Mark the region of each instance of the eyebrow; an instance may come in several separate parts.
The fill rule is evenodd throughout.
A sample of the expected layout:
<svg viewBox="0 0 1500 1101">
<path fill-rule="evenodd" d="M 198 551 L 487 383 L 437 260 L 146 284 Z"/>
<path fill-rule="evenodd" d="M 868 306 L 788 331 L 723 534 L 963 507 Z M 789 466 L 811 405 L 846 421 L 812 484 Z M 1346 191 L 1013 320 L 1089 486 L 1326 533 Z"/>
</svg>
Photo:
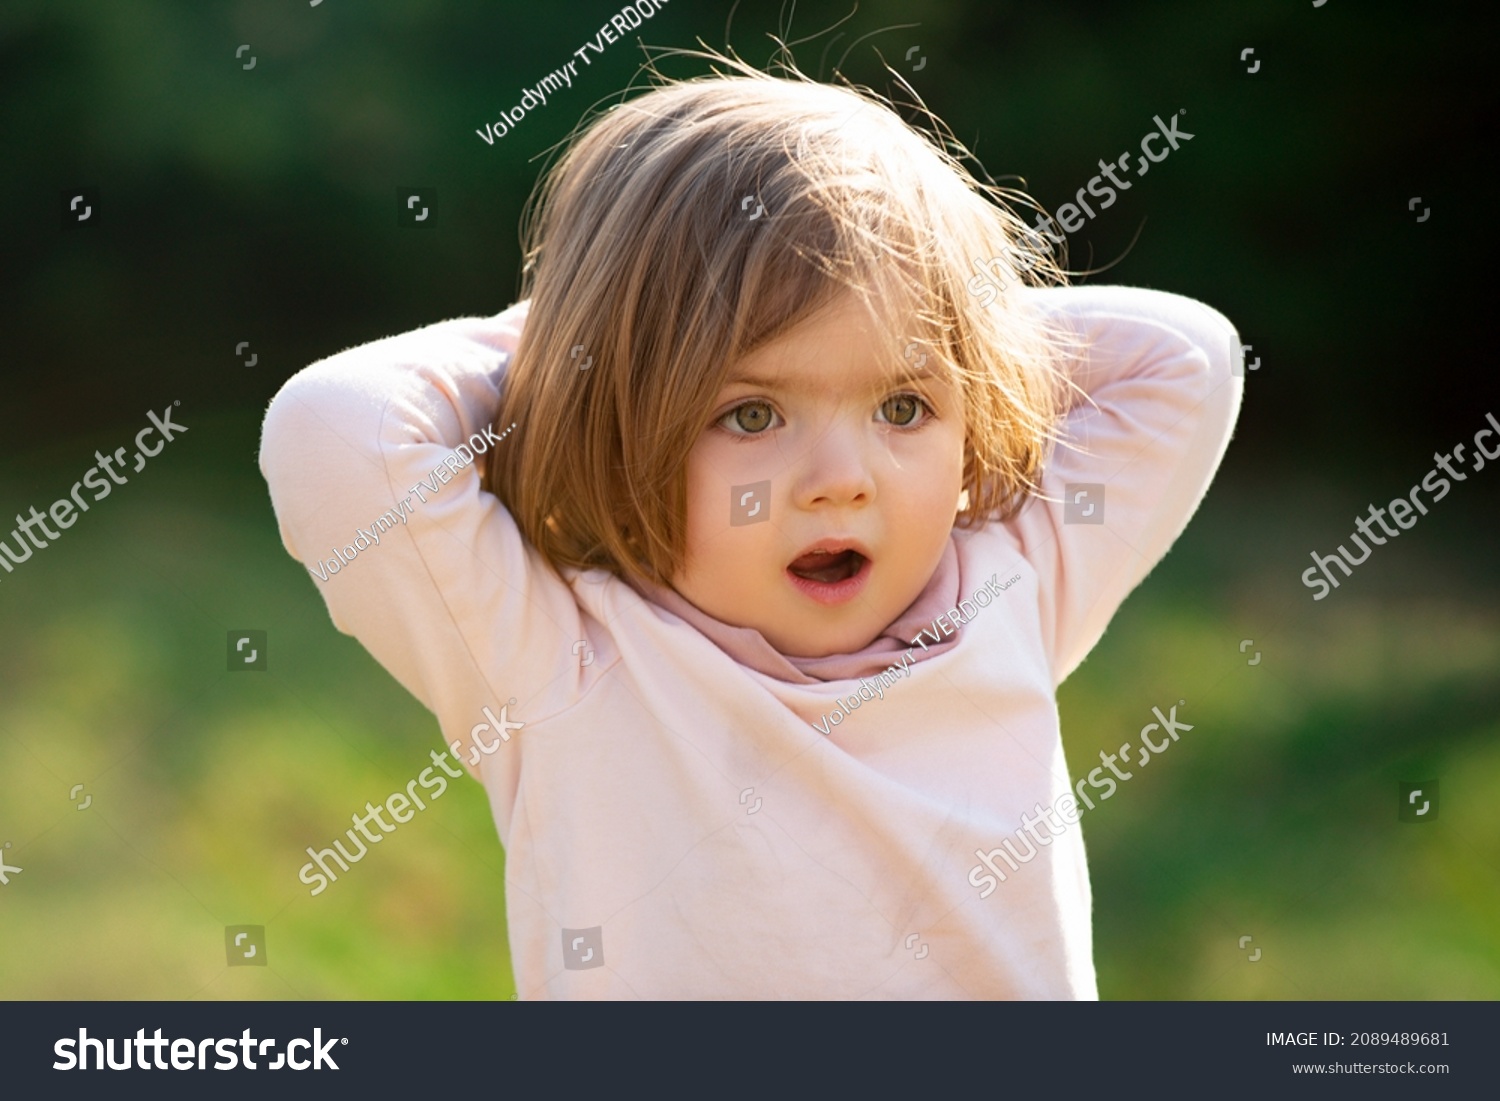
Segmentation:
<svg viewBox="0 0 1500 1101">
<path fill-rule="evenodd" d="M 789 386 L 783 382 L 757 375 L 743 374 L 735 374 L 725 380 L 724 386 L 743 385 L 757 389 L 792 391 L 799 390 L 800 386 Z M 899 386 L 910 382 L 936 380 L 941 377 L 938 373 L 924 366 L 919 368 L 909 367 L 887 381 L 883 379 L 878 388 Z"/>
</svg>

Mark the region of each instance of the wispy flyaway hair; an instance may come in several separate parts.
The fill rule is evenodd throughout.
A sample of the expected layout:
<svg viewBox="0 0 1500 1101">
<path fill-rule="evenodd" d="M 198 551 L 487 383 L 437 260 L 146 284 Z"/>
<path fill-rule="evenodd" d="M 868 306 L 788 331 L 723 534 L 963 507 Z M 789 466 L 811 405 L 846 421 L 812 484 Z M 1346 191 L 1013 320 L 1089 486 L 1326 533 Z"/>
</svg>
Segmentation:
<svg viewBox="0 0 1500 1101">
<path fill-rule="evenodd" d="M 961 527 L 1008 516 L 1021 506 L 1046 457 L 1062 402 L 1059 337 L 1018 305 L 1017 287 L 1065 283 L 1057 261 L 1008 204 L 1026 197 L 977 181 L 947 149 L 959 147 L 934 119 L 935 138 L 915 128 L 869 91 L 814 82 L 792 69 L 775 77 L 718 54 L 698 54 L 733 70 L 687 81 L 666 81 L 589 121 L 543 178 L 525 219 L 522 297 L 532 301 L 495 423 L 521 425 L 513 446 L 492 452 L 487 482 L 551 567 L 597 568 L 667 584 L 683 563 L 687 459 L 735 362 L 852 292 L 863 300 L 883 335 L 892 376 L 925 354 L 965 398 L 965 505 L 955 520 Z M 981 264 L 999 293 L 986 307 L 967 287 Z"/>
</svg>

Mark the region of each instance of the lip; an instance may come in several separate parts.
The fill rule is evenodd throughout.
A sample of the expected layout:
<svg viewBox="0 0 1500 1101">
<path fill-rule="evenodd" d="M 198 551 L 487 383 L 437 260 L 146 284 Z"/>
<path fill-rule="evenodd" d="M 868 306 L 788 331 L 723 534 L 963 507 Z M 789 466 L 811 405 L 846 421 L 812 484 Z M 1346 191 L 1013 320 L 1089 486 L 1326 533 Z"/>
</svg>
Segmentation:
<svg viewBox="0 0 1500 1101">
<path fill-rule="evenodd" d="M 854 550 L 867 560 L 873 557 L 862 542 L 854 538 L 838 537 L 825 537 L 803 548 L 795 554 L 788 564 L 795 561 L 805 555 L 821 551 L 837 552 L 847 550 Z"/>
<path fill-rule="evenodd" d="M 806 554 L 821 551 L 837 551 L 851 550 L 860 554 L 862 559 L 858 571 L 850 577 L 836 583 L 824 583 L 801 577 L 791 571 L 790 562 L 784 569 L 785 575 L 796 589 L 816 602 L 828 606 L 843 604 L 857 597 L 868 582 L 872 569 L 871 555 L 865 545 L 857 540 L 834 537 L 829 537 L 818 541 L 804 548 L 791 561 L 795 561 Z"/>
</svg>

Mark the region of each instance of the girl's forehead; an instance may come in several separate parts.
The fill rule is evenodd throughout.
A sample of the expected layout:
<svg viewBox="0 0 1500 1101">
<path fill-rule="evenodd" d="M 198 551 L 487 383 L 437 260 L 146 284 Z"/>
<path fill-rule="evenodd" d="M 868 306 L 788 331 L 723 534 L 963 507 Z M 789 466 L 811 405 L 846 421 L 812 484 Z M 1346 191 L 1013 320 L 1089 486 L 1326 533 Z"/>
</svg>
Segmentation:
<svg viewBox="0 0 1500 1101">
<path fill-rule="evenodd" d="M 914 318 L 879 318 L 859 297 L 851 294 L 839 299 L 738 361 L 726 376 L 725 385 L 741 385 L 769 390 L 827 393 L 879 387 L 895 379 L 938 379 L 945 374 L 926 342 L 906 334 L 914 322 Z"/>
<path fill-rule="evenodd" d="M 882 294 L 874 291 L 858 293 L 851 289 L 841 289 L 833 294 L 825 303 L 757 351 L 782 342 L 790 343 L 839 335 L 876 339 L 882 339 L 890 334 L 913 330 L 917 324 L 917 311 L 914 301 L 890 293 Z"/>
<path fill-rule="evenodd" d="M 820 348 L 843 345 L 856 340 L 867 341 L 878 326 L 863 304 L 854 294 L 846 292 L 839 295 L 748 353 L 741 361 L 740 369 L 800 359 Z"/>
</svg>

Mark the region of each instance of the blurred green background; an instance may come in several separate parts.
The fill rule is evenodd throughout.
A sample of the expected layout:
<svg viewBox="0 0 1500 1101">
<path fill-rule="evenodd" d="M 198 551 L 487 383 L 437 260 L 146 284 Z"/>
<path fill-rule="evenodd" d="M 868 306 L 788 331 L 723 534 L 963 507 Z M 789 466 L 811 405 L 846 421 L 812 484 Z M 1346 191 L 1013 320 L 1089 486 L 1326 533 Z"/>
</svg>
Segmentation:
<svg viewBox="0 0 1500 1101">
<path fill-rule="evenodd" d="M 497 311 L 516 295 L 520 208 L 550 152 L 590 108 L 618 101 L 643 58 L 633 39 L 617 43 L 491 147 L 474 134 L 593 37 L 621 4 L 440 3 L 423 0 L 203 3 L 7 0 L 0 15 L 0 350 L 7 416 L 0 456 L 0 516 L 45 507 L 173 400 L 188 432 L 33 560 L 0 577 L 0 846 L 12 882 L 0 888 L 0 998 L 509 998 L 502 854 L 481 788 L 462 781 L 315 899 L 297 878 L 306 845 L 326 846 L 356 808 L 405 786 L 439 744 L 435 720 L 329 620 L 314 583 L 283 551 L 254 458 L 264 404 L 295 370 L 338 349 L 447 317 Z M 1321 602 L 1298 580 L 1312 550 L 1330 553 L 1369 506 L 1402 494 L 1500 407 L 1486 340 L 1488 281 L 1463 270 L 1494 239 L 1480 132 L 1495 113 L 1484 40 L 1455 13 L 1391 3 L 871 3 L 794 53 L 809 74 L 843 73 L 902 100 L 883 57 L 1003 184 L 1019 181 L 1050 211 L 1174 111 L 1194 137 L 1071 239 L 1074 267 L 1116 266 L 1093 279 L 1177 290 L 1228 314 L 1260 359 L 1222 475 L 1186 534 L 1060 693 L 1064 739 L 1076 775 L 1180 698 L 1192 732 L 1083 820 L 1095 888 L 1095 944 L 1105 998 L 1495 998 L 1500 995 L 1500 597 L 1494 545 L 1500 471 L 1476 473 Z M 802 2 L 789 28 L 782 5 L 675 1 L 637 32 L 651 46 L 729 45 L 763 66 L 775 31 L 792 41 L 830 28 L 852 5 Z M 228 674 L 225 634 L 246 627 L 269 632 L 269 671 Z M 267 967 L 226 967 L 224 926 L 265 925 Z M 1398 783 L 1440 779 L 1437 821 L 1397 822 Z M 432 226 L 399 228 L 395 194 L 407 184 L 437 189 Z M 95 225 L 62 229 L 62 194 L 98 188 Z M 668 58 L 667 74 L 696 75 L 701 64 Z"/>
</svg>

